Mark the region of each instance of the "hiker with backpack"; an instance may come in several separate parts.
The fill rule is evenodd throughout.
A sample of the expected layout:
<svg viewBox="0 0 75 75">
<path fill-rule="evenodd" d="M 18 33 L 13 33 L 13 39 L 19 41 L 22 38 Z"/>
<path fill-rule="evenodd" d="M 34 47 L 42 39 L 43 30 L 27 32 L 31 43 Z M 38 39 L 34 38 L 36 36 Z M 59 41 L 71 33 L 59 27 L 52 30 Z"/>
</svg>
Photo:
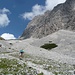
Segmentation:
<svg viewBox="0 0 75 75">
<path fill-rule="evenodd" d="M 24 55 L 24 50 L 22 50 L 24 49 L 20 50 L 20 59 L 23 59 Z"/>
</svg>

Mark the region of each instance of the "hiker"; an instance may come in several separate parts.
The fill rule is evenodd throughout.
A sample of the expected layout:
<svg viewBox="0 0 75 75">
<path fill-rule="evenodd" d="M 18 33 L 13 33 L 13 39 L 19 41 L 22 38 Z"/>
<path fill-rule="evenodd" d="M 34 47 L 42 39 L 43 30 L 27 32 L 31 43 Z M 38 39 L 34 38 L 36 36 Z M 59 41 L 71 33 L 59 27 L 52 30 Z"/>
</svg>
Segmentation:
<svg viewBox="0 0 75 75">
<path fill-rule="evenodd" d="M 22 59 L 24 54 L 24 50 L 22 50 L 24 49 L 20 50 L 20 59 Z"/>
</svg>

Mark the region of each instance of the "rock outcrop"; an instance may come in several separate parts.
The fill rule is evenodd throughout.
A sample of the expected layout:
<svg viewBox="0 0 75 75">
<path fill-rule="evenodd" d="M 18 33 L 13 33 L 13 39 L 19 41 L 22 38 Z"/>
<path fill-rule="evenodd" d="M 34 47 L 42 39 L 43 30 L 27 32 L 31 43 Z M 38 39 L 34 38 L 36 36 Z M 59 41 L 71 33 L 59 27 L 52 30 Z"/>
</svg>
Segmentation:
<svg viewBox="0 0 75 75">
<path fill-rule="evenodd" d="M 55 7 L 54 8 L 52 11 L 48 11 L 44 13 L 44 15 L 39 16 L 41 15 L 34 17 L 34 18 L 27 26 L 21 37 L 22 38 L 24 39 L 32 37 L 39 38 L 41 38 L 48 35 L 61 29 L 65 29 L 75 31 L 75 0 L 66 0 L 66 2 L 58 5 Z"/>
</svg>

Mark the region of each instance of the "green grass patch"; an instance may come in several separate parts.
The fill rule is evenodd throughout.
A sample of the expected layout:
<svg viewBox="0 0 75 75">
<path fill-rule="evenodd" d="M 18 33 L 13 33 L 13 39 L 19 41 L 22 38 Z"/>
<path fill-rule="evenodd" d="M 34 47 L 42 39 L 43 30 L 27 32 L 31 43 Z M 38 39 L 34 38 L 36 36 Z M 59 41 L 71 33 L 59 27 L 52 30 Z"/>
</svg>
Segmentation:
<svg viewBox="0 0 75 75">
<path fill-rule="evenodd" d="M 57 45 L 54 43 L 49 43 L 42 45 L 41 48 L 48 49 L 49 50 L 54 48 L 58 46 L 59 45 Z"/>
<path fill-rule="evenodd" d="M 15 75 L 27 75 L 28 73 L 32 75 L 36 75 L 36 70 L 32 68 L 30 68 L 24 63 L 20 64 L 18 60 L 14 59 L 10 59 L 2 58 L 0 60 L 0 74 L 2 75 L 6 75 L 10 74 Z"/>
</svg>

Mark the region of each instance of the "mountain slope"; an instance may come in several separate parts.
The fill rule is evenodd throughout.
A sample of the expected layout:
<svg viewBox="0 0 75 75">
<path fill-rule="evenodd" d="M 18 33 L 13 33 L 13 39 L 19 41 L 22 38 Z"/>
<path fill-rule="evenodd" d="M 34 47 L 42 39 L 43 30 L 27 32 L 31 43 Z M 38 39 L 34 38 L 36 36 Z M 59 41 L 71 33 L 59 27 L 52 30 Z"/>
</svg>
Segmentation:
<svg viewBox="0 0 75 75">
<path fill-rule="evenodd" d="M 42 38 L 33 42 L 32 45 L 35 46 L 39 47 L 47 43 L 50 43 L 51 42 L 56 44 L 57 45 L 59 46 L 49 51 L 52 51 L 62 54 L 70 56 L 75 58 L 75 32 L 70 31 L 66 30 L 60 30 L 52 34 Z"/>
<path fill-rule="evenodd" d="M 43 60 L 43 58 L 50 59 L 56 61 L 63 62 L 61 63 L 75 64 L 75 40 L 74 42 L 75 38 L 75 32 L 70 31 L 66 30 L 60 30 L 56 32 L 40 39 L 36 39 L 32 38 L 34 39 L 31 38 L 23 40 L 18 40 L 14 43 L 13 44 L 11 48 L 12 49 L 16 52 L 18 52 L 22 49 L 24 49 L 25 55 L 27 54 L 33 56 L 37 58 L 38 57 L 42 58 Z M 40 48 L 40 46 L 50 42 L 51 40 L 53 44 L 54 43 L 57 45 L 59 46 L 50 50 L 45 50 L 47 49 Z M 16 40 L 12 40 L 14 41 L 10 41 L 11 43 Z M 19 56 L 19 55 L 20 54 L 16 55 Z"/>
</svg>

